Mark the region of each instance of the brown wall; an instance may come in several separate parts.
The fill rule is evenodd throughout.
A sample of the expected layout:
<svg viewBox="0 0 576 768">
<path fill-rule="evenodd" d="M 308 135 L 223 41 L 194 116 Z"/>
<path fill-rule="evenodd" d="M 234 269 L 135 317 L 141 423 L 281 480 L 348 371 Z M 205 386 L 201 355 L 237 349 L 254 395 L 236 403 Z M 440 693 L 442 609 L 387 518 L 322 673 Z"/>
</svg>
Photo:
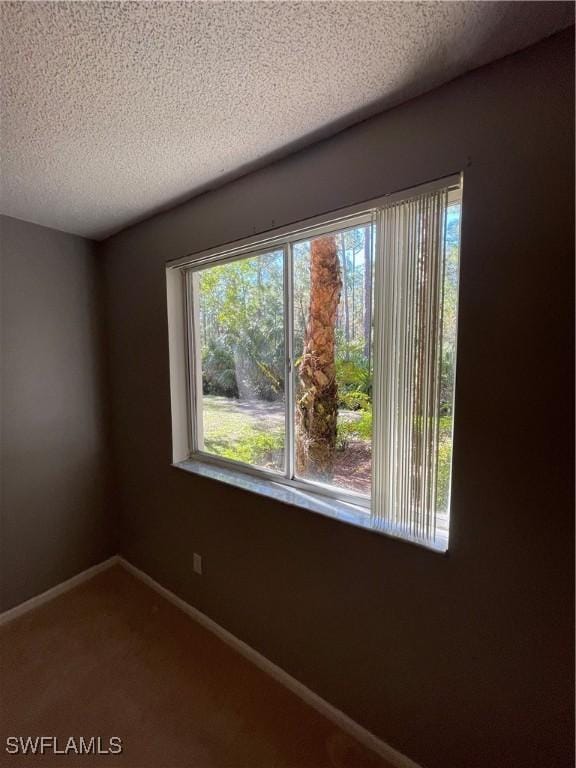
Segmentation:
<svg viewBox="0 0 576 768">
<path fill-rule="evenodd" d="M 123 555 L 397 748 L 429 768 L 556 767 L 571 764 L 572 506 L 572 461 L 573 115 L 573 29 L 530 49 L 475 72 L 298 154 L 127 230 L 98 246 L 106 265 L 111 351 L 114 439 Z M 447 557 L 185 473 L 170 466 L 170 416 L 164 264 L 167 260 L 461 170 L 465 172 L 452 532 Z M 192 575 L 192 550 L 205 556 L 205 576 Z"/>
<path fill-rule="evenodd" d="M 5 610 L 57 584 L 113 554 L 113 518 L 105 506 L 106 485 L 102 363 L 102 335 L 98 271 L 93 242 L 4 216 L 0 218 L 2 296 L 2 406 L 1 451 L 2 488 L 0 526 L 0 610 Z"/>
</svg>

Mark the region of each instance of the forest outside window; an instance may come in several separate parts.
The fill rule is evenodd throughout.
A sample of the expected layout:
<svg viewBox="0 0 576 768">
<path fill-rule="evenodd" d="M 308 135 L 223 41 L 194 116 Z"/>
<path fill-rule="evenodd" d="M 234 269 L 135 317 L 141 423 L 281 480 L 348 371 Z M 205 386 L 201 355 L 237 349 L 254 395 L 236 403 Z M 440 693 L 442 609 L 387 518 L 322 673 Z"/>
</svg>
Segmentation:
<svg viewBox="0 0 576 768">
<path fill-rule="evenodd" d="M 186 324 L 178 349 L 185 343 L 186 408 L 177 409 L 179 421 L 187 413 L 184 457 L 227 467 L 354 506 L 366 526 L 443 550 L 447 549 L 451 475 L 461 197 L 460 178 L 452 178 L 263 238 L 168 265 L 182 277 L 181 313 Z"/>
</svg>

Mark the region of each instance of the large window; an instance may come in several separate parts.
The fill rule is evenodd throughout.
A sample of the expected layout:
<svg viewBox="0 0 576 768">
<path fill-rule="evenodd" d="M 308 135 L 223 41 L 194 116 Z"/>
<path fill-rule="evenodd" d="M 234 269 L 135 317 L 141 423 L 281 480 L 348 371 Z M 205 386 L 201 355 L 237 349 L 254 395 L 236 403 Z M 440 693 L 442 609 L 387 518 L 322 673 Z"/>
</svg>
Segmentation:
<svg viewBox="0 0 576 768">
<path fill-rule="evenodd" d="M 172 383 L 173 429 L 188 425 L 176 459 L 190 458 L 281 483 L 354 508 L 364 525 L 441 549 L 447 548 L 451 476 L 461 195 L 459 179 L 453 178 L 293 228 L 170 264 L 169 273 L 183 276 L 181 295 L 168 300 L 172 320 L 184 319 L 184 332 L 172 333 L 171 357 L 182 356 L 186 387 Z M 172 359 L 172 378 L 179 375 Z"/>
</svg>

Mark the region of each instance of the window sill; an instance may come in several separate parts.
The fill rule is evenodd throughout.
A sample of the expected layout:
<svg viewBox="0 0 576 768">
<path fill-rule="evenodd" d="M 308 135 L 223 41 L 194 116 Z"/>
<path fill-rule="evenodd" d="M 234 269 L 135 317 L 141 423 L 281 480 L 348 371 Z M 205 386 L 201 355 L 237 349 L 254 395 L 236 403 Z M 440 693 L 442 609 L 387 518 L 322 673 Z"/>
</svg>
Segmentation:
<svg viewBox="0 0 576 768">
<path fill-rule="evenodd" d="M 366 508 L 311 492 L 291 487 L 267 478 L 256 477 L 232 468 L 218 466 L 194 459 L 190 459 L 172 465 L 184 471 L 224 483 L 288 505 L 294 506 L 369 530 L 374 530 L 369 512 Z"/>
<path fill-rule="evenodd" d="M 426 542 L 409 538 L 403 533 L 389 528 L 385 529 L 378 528 L 373 525 L 373 520 L 366 508 L 319 494 L 291 487 L 267 478 L 260 478 L 232 468 L 218 466 L 195 459 L 190 459 L 173 464 L 174 467 L 183 471 L 227 484 L 285 504 L 303 509 L 398 540 L 441 554 L 446 554 L 448 539 L 447 522 L 445 530 L 441 530 L 436 542 Z"/>
</svg>

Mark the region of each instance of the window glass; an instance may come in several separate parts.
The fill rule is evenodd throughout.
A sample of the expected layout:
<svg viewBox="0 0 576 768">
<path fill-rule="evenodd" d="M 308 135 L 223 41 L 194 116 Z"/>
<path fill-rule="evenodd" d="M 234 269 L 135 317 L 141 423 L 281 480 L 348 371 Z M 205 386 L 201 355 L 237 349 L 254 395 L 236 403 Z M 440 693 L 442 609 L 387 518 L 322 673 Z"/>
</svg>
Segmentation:
<svg viewBox="0 0 576 768">
<path fill-rule="evenodd" d="M 461 204 L 457 202 L 449 205 L 446 210 L 446 229 L 442 316 L 441 335 L 439 430 L 437 462 L 436 510 L 442 522 L 442 518 L 446 518 L 449 512 L 454 414 L 453 410 L 455 383 L 459 261 Z M 447 528 L 447 518 L 443 521 Z"/>
<path fill-rule="evenodd" d="M 295 419 L 295 473 L 297 477 L 370 496 L 372 468 L 372 355 L 373 229 L 371 223 L 295 243 L 293 247 L 294 295 Z"/>
<path fill-rule="evenodd" d="M 195 297 L 198 307 L 197 337 L 200 341 L 202 391 L 199 403 L 201 431 L 198 442 L 200 450 L 225 458 L 276 471 L 284 471 L 285 440 L 285 346 L 283 282 L 284 256 L 282 249 L 270 252 L 208 267 L 197 273 Z"/>
</svg>

